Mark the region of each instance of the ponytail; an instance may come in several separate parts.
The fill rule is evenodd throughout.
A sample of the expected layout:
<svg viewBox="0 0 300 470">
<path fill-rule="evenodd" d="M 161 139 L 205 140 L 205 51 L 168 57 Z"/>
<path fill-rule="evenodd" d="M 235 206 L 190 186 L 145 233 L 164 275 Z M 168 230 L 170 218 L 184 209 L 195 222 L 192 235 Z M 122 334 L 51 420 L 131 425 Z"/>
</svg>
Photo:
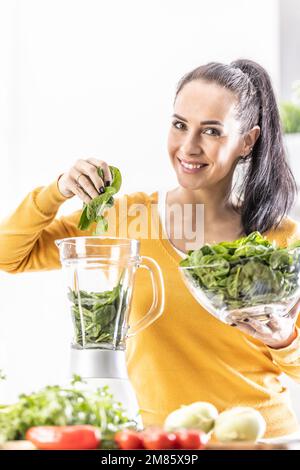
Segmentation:
<svg viewBox="0 0 300 470">
<path fill-rule="evenodd" d="M 258 64 L 249 60 L 239 60 L 232 63 L 232 67 L 240 69 L 248 77 L 256 92 L 252 99 L 259 109 L 257 124 L 260 128 L 260 135 L 253 148 L 248 170 L 242 186 L 243 200 L 241 208 L 242 223 L 247 229 L 246 234 L 257 229 L 262 232 L 277 226 L 290 209 L 294 201 L 296 192 L 296 183 L 287 162 L 283 141 L 283 135 L 278 108 L 270 78 L 266 71 Z"/>
</svg>

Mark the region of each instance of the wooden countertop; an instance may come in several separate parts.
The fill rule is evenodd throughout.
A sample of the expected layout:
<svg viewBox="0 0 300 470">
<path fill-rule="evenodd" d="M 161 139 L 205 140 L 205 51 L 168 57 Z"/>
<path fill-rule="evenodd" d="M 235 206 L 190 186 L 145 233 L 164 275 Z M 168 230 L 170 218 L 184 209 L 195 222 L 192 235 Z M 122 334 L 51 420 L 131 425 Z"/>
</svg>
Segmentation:
<svg viewBox="0 0 300 470">
<path fill-rule="evenodd" d="M 300 440 L 292 440 L 288 442 L 268 443 L 239 442 L 223 443 L 212 442 L 208 443 L 206 449 L 209 450 L 300 450 Z M 2 450 L 35 450 L 35 446 L 29 441 L 23 440 L 24 441 L 9 441 L 1 445 L 0 448 Z"/>
</svg>

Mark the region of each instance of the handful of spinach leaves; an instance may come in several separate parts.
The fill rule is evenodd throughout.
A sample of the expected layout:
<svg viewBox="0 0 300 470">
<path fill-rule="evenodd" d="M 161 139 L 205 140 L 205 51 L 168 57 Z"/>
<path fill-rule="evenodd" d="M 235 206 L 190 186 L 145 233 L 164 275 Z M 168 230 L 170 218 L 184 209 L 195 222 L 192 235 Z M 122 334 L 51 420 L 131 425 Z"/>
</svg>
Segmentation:
<svg viewBox="0 0 300 470">
<path fill-rule="evenodd" d="M 93 199 L 88 203 L 84 203 L 83 208 L 79 222 L 78 227 L 81 230 L 87 230 L 93 222 L 97 223 L 94 235 L 99 235 L 107 231 L 108 227 L 107 221 L 103 215 L 104 210 L 114 205 L 114 196 L 119 190 L 121 186 L 122 182 L 122 178 L 119 169 L 113 166 L 109 166 L 112 176 L 112 181 L 110 186 L 104 188 L 104 193 L 98 196 Z M 103 179 L 103 171 L 100 167 L 97 170 L 100 177 Z"/>
<path fill-rule="evenodd" d="M 69 288 L 68 298 L 71 302 L 71 309 L 73 324 L 75 332 L 74 345 L 86 348 L 109 347 L 113 346 L 115 349 L 122 348 L 125 334 L 125 315 L 127 307 L 127 296 L 120 281 L 117 286 L 112 290 L 101 292 L 87 292 L 80 289 L 78 293 Z"/>
<path fill-rule="evenodd" d="M 187 257 L 179 263 L 181 267 L 186 267 L 185 273 L 192 282 L 194 287 L 202 289 L 215 308 L 225 308 L 229 310 L 287 300 L 293 296 L 299 288 L 300 268 L 300 254 L 299 241 L 286 248 L 278 248 L 258 232 L 254 232 L 233 242 L 223 242 L 213 245 L 207 244 L 197 250 L 189 252 Z"/>
<path fill-rule="evenodd" d="M 74 376 L 70 386 L 63 387 L 58 385 L 49 385 L 39 391 L 29 394 L 21 394 L 17 403 L 6 405 L 0 405 L 0 442 L 11 440 L 24 439 L 26 431 L 33 426 L 38 426 L 51 425 L 60 426 L 82 424 L 88 424 L 96 426 L 100 428 L 103 440 L 109 443 L 114 433 L 121 429 L 129 427 L 136 427 L 136 422 L 128 418 L 127 414 L 120 403 L 114 400 L 113 396 L 109 391 L 108 387 L 104 387 L 93 390 L 84 388 L 85 382 L 78 376 Z"/>
</svg>

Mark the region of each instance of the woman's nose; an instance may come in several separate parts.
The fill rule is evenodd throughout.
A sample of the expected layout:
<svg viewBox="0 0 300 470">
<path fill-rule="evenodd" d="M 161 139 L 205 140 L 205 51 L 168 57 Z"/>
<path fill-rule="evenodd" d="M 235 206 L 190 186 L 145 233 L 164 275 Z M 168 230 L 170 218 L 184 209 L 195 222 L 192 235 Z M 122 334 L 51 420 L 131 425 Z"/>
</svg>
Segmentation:
<svg viewBox="0 0 300 470">
<path fill-rule="evenodd" d="M 189 136 L 185 136 L 185 138 L 181 145 L 181 150 L 183 154 L 190 155 L 196 155 L 201 154 L 202 151 L 201 142 L 198 136 L 196 139 L 196 136 L 191 135 Z"/>
</svg>

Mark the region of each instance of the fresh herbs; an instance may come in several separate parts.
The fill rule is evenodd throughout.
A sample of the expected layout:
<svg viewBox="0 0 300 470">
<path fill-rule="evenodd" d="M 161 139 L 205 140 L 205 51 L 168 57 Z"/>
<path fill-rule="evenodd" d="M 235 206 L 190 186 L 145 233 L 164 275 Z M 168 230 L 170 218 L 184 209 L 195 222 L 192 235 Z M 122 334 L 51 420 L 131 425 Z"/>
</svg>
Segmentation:
<svg viewBox="0 0 300 470">
<path fill-rule="evenodd" d="M 78 293 L 69 289 L 68 297 L 71 302 L 71 306 L 72 318 L 75 331 L 75 346 L 86 347 L 113 347 L 116 349 L 122 347 L 124 338 L 126 332 L 124 331 L 125 315 L 127 307 L 126 291 L 122 287 L 120 281 L 117 286 L 112 290 L 101 292 L 87 292 L 80 289 Z"/>
<path fill-rule="evenodd" d="M 121 174 L 118 168 L 113 166 L 109 166 L 112 176 L 112 181 L 110 186 L 104 188 L 104 193 L 98 196 L 91 200 L 88 204 L 84 203 L 83 209 L 81 215 L 78 226 L 79 230 L 87 230 L 93 222 L 97 223 L 94 235 L 100 235 L 108 230 L 108 225 L 107 221 L 103 215 L 104 210 L 114 205 L 114 196 L 119 190 L 121 186 L 122 180 Z M 100 167 L 98 170 L 99 176 L 103 178 L 103 171 Z"/>
<path fill-rule="evenodd" d="M 33 426 L 54 425 L 59 426 L 63 425 L 88 424 L 96 426 L 100 428 L 102 435 L 102 439 L 109 441 L 116 431 L 129 427 L 136 427 L 136 422 L 129 419 L 126 414 L 120 403 L 116 402 L 107 387 L 98 388 L 93 390 L 88 390 L 84 388 L 84 383 L 77 375 L 69 387 L 63 387 L 56 385 L 49 385 L 37 392 L 28 395 L 24 394 L 20 395 L 17 403 L 10 405 L 0 406 L 0 441 L 23 439 L 27 430 Z"/>
<path fill-rule="evenodd" d="M 299 244 L 297 243 L 286 248 L 277 248 L 258 232 L 254 232 L 233 242 L 223 242 L 213 245 L 206 244 L 198 250 L 189 252 L 188 257 L 180 262 L 181 267 L 186 267 L 185 273 L 190 279 L 195 287 L 201 288 L 215 308 L 221 308 L 234 309 L 287 300 L 295 294 L 299 287 L 300 263 L 300 249 L 293 249 Z"/>
</svg>

